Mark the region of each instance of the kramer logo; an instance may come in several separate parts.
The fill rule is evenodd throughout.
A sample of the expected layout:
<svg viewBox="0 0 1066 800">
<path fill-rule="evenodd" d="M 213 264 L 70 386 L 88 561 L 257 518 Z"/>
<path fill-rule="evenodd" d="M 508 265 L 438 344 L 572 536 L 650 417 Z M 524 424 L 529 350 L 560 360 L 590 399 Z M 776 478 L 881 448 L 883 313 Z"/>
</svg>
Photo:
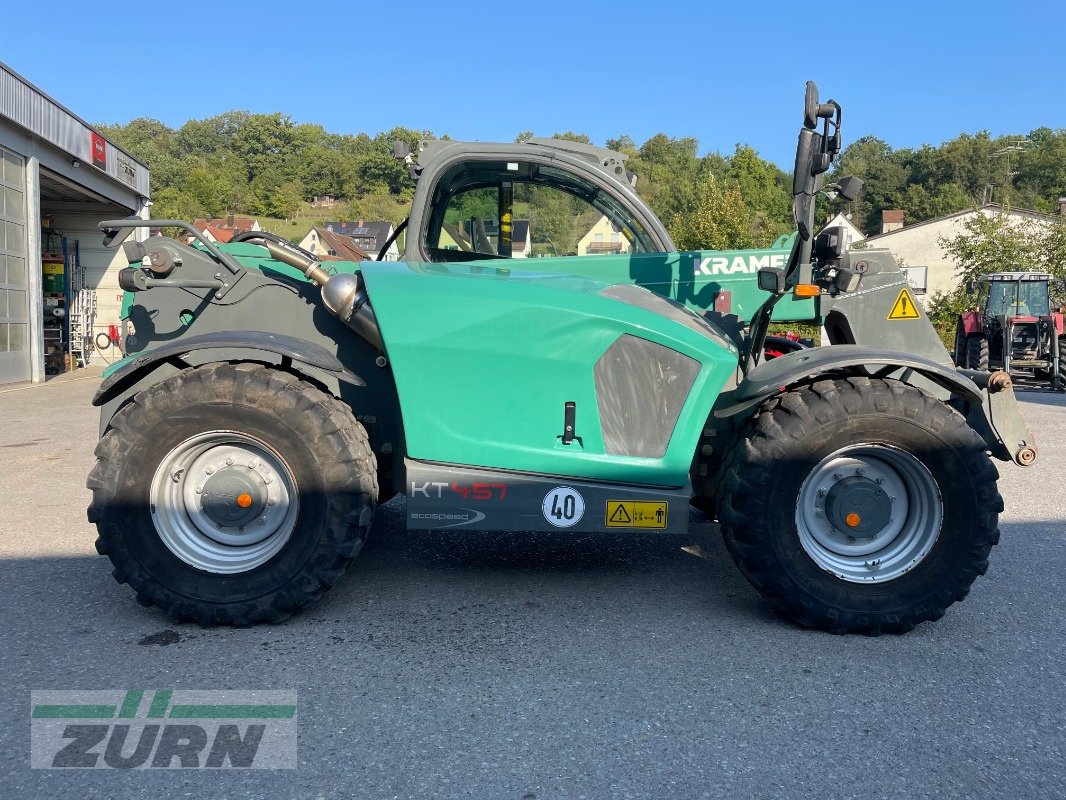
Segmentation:
<svg viewBox="0 0 1066 800">
<path fill-rule="evenodd" d="M 751 274 L 757 273 L 759 269 L 767 267 L 781 268 L 785 265 L 787 254 L 783 253 L 776 253 L 759 256 L 750 256 L 736 255 L 732 257 L 722 256 L 705 257 L 695 256 L 693 260 L 694 272 L 709 276 L 724 275 L 730 275 L 738 273 Z"/>
<path fill-rule="evenodd" d="M 36 769 L 66 768 L 141 769 L 291 769 L 296 767 L 297 713 L 295 690 L 167 690 L 61 691 L 35 690 L 31 692 L 31 766 Z"/>
</svg>

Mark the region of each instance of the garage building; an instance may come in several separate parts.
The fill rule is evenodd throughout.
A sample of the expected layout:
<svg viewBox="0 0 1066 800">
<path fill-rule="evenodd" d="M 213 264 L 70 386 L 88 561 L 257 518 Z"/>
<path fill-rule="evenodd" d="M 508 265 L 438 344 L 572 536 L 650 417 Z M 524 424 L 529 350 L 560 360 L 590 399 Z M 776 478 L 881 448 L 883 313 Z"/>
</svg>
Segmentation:
<svg viewBox="0 0 1066 800">
<path fill-rule="evenodd" d="M 117 283 L 117 271 L 125 264 L 120 250 L 104 249 L 97 223 L 104 219 L 137 216 L 149 218 L 149 168 L 94 131 L 87 123 L 0 62 L 0 293 L 0 384 L 44 380 L 45 375 L 92 362 L 100 363 L 121 357 L 118 340 L 121 293 Z"/>
</svg>

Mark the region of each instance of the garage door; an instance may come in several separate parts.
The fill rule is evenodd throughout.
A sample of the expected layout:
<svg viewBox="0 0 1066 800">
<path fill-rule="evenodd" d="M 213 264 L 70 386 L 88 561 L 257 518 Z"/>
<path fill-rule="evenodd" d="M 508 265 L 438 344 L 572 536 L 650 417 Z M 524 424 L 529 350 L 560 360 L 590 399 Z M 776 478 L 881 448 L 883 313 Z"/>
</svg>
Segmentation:
<svg viewBox="0 0 1066 800">
<path fill-rule="evenodd" d="M 0 292 L 0 383 L 29 380 L 30 376 L 28 321 L 26 200 L 25 196 L 24 159 L 12 152 L 0 147 L 2 162 L 0 169 Z"/>
</svg>

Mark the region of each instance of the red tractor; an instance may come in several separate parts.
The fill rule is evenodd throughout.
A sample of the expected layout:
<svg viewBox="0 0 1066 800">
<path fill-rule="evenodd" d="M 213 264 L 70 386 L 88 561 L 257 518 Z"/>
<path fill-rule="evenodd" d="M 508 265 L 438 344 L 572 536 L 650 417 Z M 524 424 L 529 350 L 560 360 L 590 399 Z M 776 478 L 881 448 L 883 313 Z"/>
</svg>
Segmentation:
<svg viewBox="0 0 1066 800">
<path fill-rule="evenodd" d="M 1062 291 L 1063 283 L 1047 273 L 1021 271 L 989 274 L 969 283 L 969 290 L 978 294 L 975 308 L 961 314 L 957 324 L 954 358 L 957 366 L 981 371 L 1001 370 L 1013 376 L 1049 382 L 1052 390 L 1062 390 L 1066 385 L 1066 364 L 1061 355 L 1066 348 L 1063 308 L 1051 311 L 1051 288 Z"/>
</svg>

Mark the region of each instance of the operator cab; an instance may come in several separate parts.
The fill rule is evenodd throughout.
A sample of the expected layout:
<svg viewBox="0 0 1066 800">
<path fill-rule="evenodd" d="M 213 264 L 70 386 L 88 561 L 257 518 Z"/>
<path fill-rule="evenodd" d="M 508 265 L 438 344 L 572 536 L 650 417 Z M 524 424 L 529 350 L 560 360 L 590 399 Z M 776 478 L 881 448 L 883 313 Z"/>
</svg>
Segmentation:
<svg viewBox="0 0 1066 800">
<path fill-rule="evenodd" d="M 430 261 L 471 261 L 491 259 L 528 258 L 541 255 L 572 256 L 657 252 L 658 246 L 636 214 L 612 194 L 581 175 L 557 167 L 518 160 L 481 160 L 460 162 L 444 172 L 435 185 L 422 241 Z"/>
</svg>

